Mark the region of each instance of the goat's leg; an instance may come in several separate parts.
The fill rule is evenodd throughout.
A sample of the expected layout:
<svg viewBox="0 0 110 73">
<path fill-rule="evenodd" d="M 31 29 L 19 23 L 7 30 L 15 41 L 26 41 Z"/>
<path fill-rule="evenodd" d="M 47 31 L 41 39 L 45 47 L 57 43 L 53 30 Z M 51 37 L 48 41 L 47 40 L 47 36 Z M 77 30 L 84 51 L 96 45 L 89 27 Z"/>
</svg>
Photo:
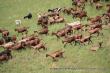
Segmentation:
<svg viewBox="0 0 110 73">
<path fill-rule="evenodd" d="M 63 56 L 63 53 L 61 53 L 60 56 L 61 58 L 65 58 Z"/>
<path fill-rule="evenodd" d="M 99 34 L 101 33 L 97 32 L 97 36 L 99 36 Z"/>
<path fill-rule="evenodd" d="M 40 48 L 38 48 L 39 53 L 40 52 Z"/>
<path fill-rule="evenodd" d="M 104 36 L 103 33 L 100 33 L 101 36 Z"/>
<path fill-rule="evenodd" d="M 74 42 L 74 46 L 76 46 L 77 42 L 75 40 Z"/>
<path fill-rule="evenodd" d="M 47 49 L 44 45 L 43 50 L 47 50 Z"/>
<path fill-rule="evenodd" d="M 27 36 L 28 32 L 28 31 L 26 31 L 25 33 Z"/>
<path fill-rule="evenodd" d="M 69 44 L 72 45 L 72 43 Z"/>
<path fill-rule="evenodd" d="M 23 31 L 22 34 L 23 36 Z"/>
<path fill-rule="evenodd" d="M 52 56 L 53 61 L 57 61 L 54 56 L 53 58 Z"/>
<path fill-rule="evenodd" d="M 66 44 L 68 43 L 64 43 L 64 47 L 66 47 Z"/>
</svg>

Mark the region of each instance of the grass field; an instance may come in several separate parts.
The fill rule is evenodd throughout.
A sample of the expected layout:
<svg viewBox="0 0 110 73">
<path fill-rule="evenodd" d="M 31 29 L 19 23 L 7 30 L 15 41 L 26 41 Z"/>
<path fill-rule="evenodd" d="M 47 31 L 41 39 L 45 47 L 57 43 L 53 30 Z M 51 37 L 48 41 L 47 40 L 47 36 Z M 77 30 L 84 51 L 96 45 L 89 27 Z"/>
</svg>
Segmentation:
<svg viewBox="0 0 110 73">
<path fill-rule="evenodd" d="M 0 73 L 110 73 L 110 27 L 109 29 L 103 30 L 102 31 L 104 35 L 105 36 L 94 37 L 92 38 L 93 42 L 94 43 L 89 45 L 83 46 L 79 46 L 81 45 L 74 46 L 74 43 L 72 46 L 69 44 L 64 48 L 62 43 L 61 40 L 58 40 L 57 42 L 57 38 L 54 36 L 49 35 L 47 36 L 43 35 L 39 37 L 43 39 L 43 42 L 45 42 L 48 49 L 47 51 L 35 52 L 32 49 L 28 48 L 25 50 L 18 51 L 14 51 L 12 52 L 13 58 L 7 62 L 2 64 L 0 64 Z M 0 27 L 2 27 L 7 29 L 10 31 L 10 35 L 17 34 L 14 30 L 15 26 L 16 28 L 15 21 L 17 19 L 21 19 L 22 21 L 22 26 L 29 26 L 29 34 L 32 34 L 34 30 L 39 30 L 41 27 L 37 25 L 37 14 L 45 12 L 50 8 L 61 7 L 71 7 L 71 0 L 0 0 Z M 51 58 L 46 58 L 45 55 L 46 53 L 57 50 L 57 49 L 61 49 L 65 51 L 64 56 L 64 58 L 60 59 L 56 62 L 53 62 Z M 94 6 L 92 8 L 87 2 L 86 6 L 86 10 L 89 16 L 94 17 L 94 16 L 102 14 L 104 11 L 105 13 L 106 8 L 104 7 L 100 10 L 96 10 Z M 92 45 L 98 43 L 96 42 L 102 41 L 104 42 L 103 47 L 98 50 L 99 51 L 93 52 L 89 50 Z M 51 31 L 56 31 L 64 27 L 64 23 L 59 23 L 61 24 L 57 24 L 50 26 L 49 27 L 49 33 L 53 32 Z M 33 16 L 34 17 L 30 20 L 25 20 L 24 21 L 23 16 L 27 14 L 28 12 L 32 12 Z M 67 23 L 68 22 L 72 22 L 77 20 L 79 19 L 72 19 L 72 17 L 65 14 L 61 14 L 65 17 Z M 72 68 L 74 69 L 59 69 L 55 70 L 50 68 Z M 88 22 L 85 19 L 84 18 L 81 22 L 84 24 Z M 4 50 L 2 49 L 4 48 L 0 48 L 0 51 Z M 75 70 L 74 68 L 78 68 L 80 68 Z M 22 35 L 19 35 L 19 39 L 20 37 Z M 1 35 L 0 33 L 0 37 L 1 39 Z M 104 5 L 106 4 L 105 2 Z M 85 69 L 80 69 L 83 68 Z"/>
</svg>

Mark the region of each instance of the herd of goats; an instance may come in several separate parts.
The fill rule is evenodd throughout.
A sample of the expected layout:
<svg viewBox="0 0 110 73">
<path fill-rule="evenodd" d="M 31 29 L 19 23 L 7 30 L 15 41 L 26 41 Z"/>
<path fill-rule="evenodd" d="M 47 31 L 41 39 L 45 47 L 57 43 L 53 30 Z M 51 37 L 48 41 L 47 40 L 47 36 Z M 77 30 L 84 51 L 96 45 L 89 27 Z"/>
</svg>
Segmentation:
<svg viewBox="0 0 110 73">
<path fill-rule="evenodd" d="M 85 4 L 88 2 L 91 6 L 95 6 L 97 10 L 101 9 L 103 6 L 100 0 L 72 0 L 72 3 L 73 7 L 67 8 L 61 8 L 47 9 L 49 10 L 45 13 L 38 15 L 38 22 L 37 20 L 38 25 L 42 27 L 42 29 L 38 31 L 33 31 L 34 34 L 30 35 L 27 36 L 28 32 L 28 28 L 30 27 L 18 27 L 14 30 L 17 32 L 22 34 L 23 35 L 25 34 L 26 36 L 22 36 L 22 38 L 18 40 L 17 37 L 17 35 L 10 36 L 9 37 L 10 33 L 7 29 L 1 28 L 0 27 L 0 32 L 2 36 L 2 38 L 0 40 L 0 47 L 3 47 L 5 50 L 1 52 L 0 53 L 0 61 L 3 61 L 11 59 L 12 57 L 11 51 L 14 50 L 18 50 L 29 47 L 39 51 L 42 49 L 45 50 L 47 50 L 47 48 L 45 44 L 41 41 L 42 39 L 37 36 L 39 35 L 45 34 L 48 35 L 49 33 L 49 31 L 48 26 L 57 23 L 64 23 L 65 25 L 65 27 L 61 29 L 60 29 L 56 32 L 52 32 L 51 35 L 56 36 L 58 40 L 59 39 L 63 37 L 62 44 L 63 42 L 65 48 L 67 44 L 71 44 L 71 46 L 73 42 L 75 46 L 77 44 L 83 45 L 87 42 L 88 44 L 93 42 L 92 41 L 91 39 L 93 36 L 93 34 L 97 34 L 97 36 L 103 36 L 103 33 L 100 31 L 104 28 L 102 27 L 105 23 L 106 26 L 108 26 L 110 22 L 110 4 L 108 4 L 106 5 L 107 11 L 101 15 L 100 16 L 92 17 L 92 18 L 88 16 L 86 11 L 85 10 Z M 46 54 L 46 57 L 50 56 L 53 60 L 56 60 L 57 57 L 63 57 L 63 55 L 64 51 L 60 50 L 59 50 Z M 73 23 L 66 23 L 64 18 L 65 17 L 61 16 L 61 12 L 62 13 L 69 15 L 70 15 L 74 18 L 78 18 L 81 20 Z M 80 33 L 76 34 L 75 35 L 75 31 L 82 31 L 87 32 L 90 34 L 87 36 L 85 36 Z M 82 25 L 83 24 L 79 22 L 84 18 L 87 18 L 88 24 Z M 30 19 L 32 17 L 31 14 L 28 15 L 24 17 Z M 98 45 L 100 49 L 101 47 L 103 42 L 99 42 Z M 91 49 L 92 51 L 96 51 L 98 49 Z M 38 35 L 35 34 L 37 33 Z M 104 19 L 104 23 L 103 21 Z"/>
</svg>

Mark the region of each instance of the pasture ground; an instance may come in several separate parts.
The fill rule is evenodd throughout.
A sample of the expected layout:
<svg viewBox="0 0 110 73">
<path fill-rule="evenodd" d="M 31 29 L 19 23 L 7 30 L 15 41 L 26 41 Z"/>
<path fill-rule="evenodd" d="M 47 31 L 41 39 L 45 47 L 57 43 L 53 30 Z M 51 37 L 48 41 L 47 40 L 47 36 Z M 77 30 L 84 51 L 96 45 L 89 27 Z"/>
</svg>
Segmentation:
<svg viewBox="0 0 110 73">
<path fill-rule="evenodd" d="M 48 50 L 46 51 L 36 52 L 29 48 L 28 48 L 25 50 L 18 51 L 14 51 L 12 52 L 13 58 L 7 62 L 2 64 L 0 64 L 0 73 L 110 73 L 110 28 L 105 30 L 103 28 L 102 33 L 103 31 L 104 36 L 95 37 L 95 36 L 92 38 L 93 42 L 94 43 L 89 45 L 83 46 L 79 46 L 81 45 L 74 46 L 74 43 L 72 46 L 69 44 L 64 48 L 62 43 L 61 40 L 61 39 L 57 41 L 56 37 L 54 36 L 49 35 L 47 36 L 44 35 L 40 36 L 46 44 L 46 45 L 48 48 Z M 15 21 L 17 19 L 21 19 L 22 21 L 22 26 L 29 26 L 29 34 L 32 34 L 34 30 L 39 30 L 41 27 L 37 25 L 37 14 L 40 13 L 46 12 L 48 8 L 63 7 L 71 7 L 71 0 L 0 0 L 0 26 L 9 30 L 11 34 L 9 35 L 17 34 L 14 30 L 15 26 L 16 28 Z M 57 49 L 61 49 L 65 51 L 63 59 L 59 59 L 57 62 L 53 62 L 51 58 L 46 58 L 45 55 L 46 53 L 57 50 Z M 94 6 L 92 8 L 87 2 L 86 6 L 86 10 L 89 16 L 94 17 L 94 16 L 102 14 L 104 11 L 105 13 L 106 8 L 104 7 L 100 10 L 96 10 Z M 98 44 L 96 43 L 100 41 L 104 41 L 103 48 L 102 48 L 95 52 L 93 52 L 89 50 L 93 44 Z M 51 31 L 56 31 L 64 27 L 64 23 L 59 23 L 61 24 L 57 24 L 50 26 L 49 27 L 49 33 L 53 32 Z M 34 17 L 30 20 L 25 20 L 24 21 L 23 16 L 27 14 L 28 12 L 32 12 L 33 16 Z M 72 17 L 65 14 L 61 14 L 65 17 L 67 23 L 68 22 L 72 22 L 77 20 L 79 19 L 72 19 Z M 72 69 L 50 69 L 52 68 L 74 68 Z M 84 18 L 81 22 L 84 24 L 88 22 Z M 4 48 L 0 48 L 0 51 L 4 50 L 2 49 Z M 20 37 L 22 35 L 19 35 L 19 39 Z M 0 33 L 0 37 L 1 39 L 1 35 Z M 80 32 L 78 33 L 83 33 L 81 32 Z M 104 5 L 106 4 L 105 2 Z M 78 68 L 80 69 L 77 69 Z M 83 68 L 85 69 L 82 69 Z"/>
</svg>

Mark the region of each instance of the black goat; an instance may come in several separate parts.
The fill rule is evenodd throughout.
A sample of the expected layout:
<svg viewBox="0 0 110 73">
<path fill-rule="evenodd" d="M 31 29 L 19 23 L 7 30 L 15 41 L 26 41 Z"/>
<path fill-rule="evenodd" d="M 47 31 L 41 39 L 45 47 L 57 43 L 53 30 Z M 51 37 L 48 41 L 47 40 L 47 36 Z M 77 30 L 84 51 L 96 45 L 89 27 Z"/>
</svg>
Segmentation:
<svg viewBox="0 0 110 73">
<path fill-rule="evenodd" d="M 27 19 L 31 19 L 32 18 L 32 14 L 30 12 L 28 15 L 24 16 L 24 19 L 29 18 Z"/>
</svg>

